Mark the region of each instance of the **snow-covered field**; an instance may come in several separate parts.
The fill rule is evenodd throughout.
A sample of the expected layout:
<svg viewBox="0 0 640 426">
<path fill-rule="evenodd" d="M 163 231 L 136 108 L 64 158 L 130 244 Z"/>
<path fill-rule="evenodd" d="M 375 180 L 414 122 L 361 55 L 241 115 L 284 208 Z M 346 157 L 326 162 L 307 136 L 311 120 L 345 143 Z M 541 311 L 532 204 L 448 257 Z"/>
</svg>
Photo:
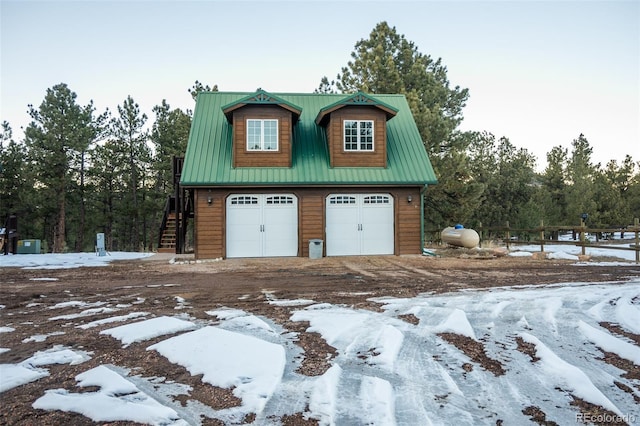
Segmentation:
<svg viewBox="0 0 640 426">
<path fill-rule="evenodd" d="M 56 269 L 86 267 L 104 266 L 113 261 L 118 260 L 134 260 L 151 256 L 155 253 L 110 252 L 105 256 L 97 256 L 95 253 L 85 252 L 80 253 L 50 254 L 31 254 L 9 255 L 0 255 L 0 267 L 18 267 L 26 269 Z"/>
<path fill-rule="evenodd" d="M 546 419 L 561 424 L 574 424 L 585 417 L 574 404 L 577 399 L 596 405 L 629 424 L 640 424 L 640 382 L 604 360 L 604 351 L 640 367 L 640 346 L 628 336 L 640 336 L 640 279 L 635 278 L 623 283 L 559 283 L 554 285 L 509 287 L 441 294 L 427 294 L 405 299 L 388 297 L 373 300 L 382 309 L 375 311 L 305 300 L 269 300 L 264 302 L 292 308 L 291 321 L 309 321 L 308 331 L 319 333 L 338 353 L 323 376 L 309 377 L 296 372 L 305 354 L 295 342 L 296 336 L 268 318 L 229 308 L 213 308 L 205 312 L 210 319 L 197 319 L 183 311 L 174 317 L 158 316 L 136 310 L 136 305 L 112 307 L 108 302 L 74 301 L 78 313 L 64 316 L 68 324 L 92 333 L 97 325 L 110 325 L 95 333 L 103 339 L 117 339 L 123 347 L 161 336 L 172 335 L 146 347 L 215 386 L 232 389 L 243 405 L 219 410 L 194 402 L 183 405 L 172 397 L 189 394 L 190 386 L 158 377 L 143 377 L 118 365 L 100 365 L 76 376 L 77 387 L 97 386 L 100 390 L 72 392 L 64 389 L 49 389 L 34 402 L 34 408 L 77 412 L 96 421 L 126 420 L 158 425 L 200 424 L 201 416 L 220 419 L 227 424 L 241 424 L 250 413 L 256 413 L 254 424 L 277 424 L 280 417 L 300 413 L 325 425 L 443 425 L 455 423 L 462 425 L 528 424 L 530 415 L 522 411 L 534 406 L 546 414 Z M 63 346 L 53 346 L 17 364 L 0 364 L 0 393 L 49 375 L 47 367 L 53 364 L 81 364 L 92 357 L 92 353 Z M 500 365 L 499 371 L 485 369 L 444 337 L 448 334 L 463 336 L 483 347 L 487 358 Z M 0 321 L 0 335 L 14 331 L 5 316 Z M 94 323 L 86 321 L 93 314 L 114 313 Z M 51 308 L 51 319 L 58 318 L 55 306 L 47 306 L 43 299 L 41 309 Z M 616 324 L 622 332 L 612 332 L 604 323 Z M 33 335 L 33 340 L 46 341 L 47 336 Z M 177 298 L 177 308 L 185 302 Z"/>
</svg>

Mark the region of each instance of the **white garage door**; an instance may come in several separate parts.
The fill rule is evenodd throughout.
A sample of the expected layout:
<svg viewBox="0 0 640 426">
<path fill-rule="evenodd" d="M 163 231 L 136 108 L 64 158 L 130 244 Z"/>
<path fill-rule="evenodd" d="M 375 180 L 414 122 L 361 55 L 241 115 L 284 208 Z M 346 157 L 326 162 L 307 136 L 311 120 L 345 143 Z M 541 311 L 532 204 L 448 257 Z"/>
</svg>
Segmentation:
<svg viewBox="0 0 640 426">
<path fill-rule="evenodd" d="M 226 216 L 226 245 L 227 257 L 260 257 L 297 256 L 298 250 L 298 221 L 297 198 L 292 194 L 240 194 L 227 197 Z"/>
<path fill-rule="evenodd" d="M 388 194 L 332 194 L 327 197 L 326 204 L 326 256 L 378 254 L 394 254 L 394 218 L 393 197 Z"/>
</svg>

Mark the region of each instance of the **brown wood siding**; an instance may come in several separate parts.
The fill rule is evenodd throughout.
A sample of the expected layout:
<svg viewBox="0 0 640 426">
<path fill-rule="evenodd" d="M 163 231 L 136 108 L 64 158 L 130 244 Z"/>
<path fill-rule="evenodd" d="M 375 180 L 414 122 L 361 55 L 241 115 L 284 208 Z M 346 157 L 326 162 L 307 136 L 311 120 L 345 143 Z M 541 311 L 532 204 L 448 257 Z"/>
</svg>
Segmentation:
<svg viewBox="0 0 640 426">
<path fill-rule="evenodd" d="M 324 239 L 325 219 L 325 209 L 324 200 L 326 196 L 326 191 L 320 190 L 307 190 L 303 191 L 296 191 L 299 201 L 299 238 L 300 252 L 303 258 L 309 256 L 309 240 L 314 239 Z"/>
<path fill-rule="evenodd" d="M 325 229 L 326 197 L 330 194 L 340 194 L 381 193 L 390 194 L 394 199 L 394 254 L 399 255 L 422 253 L 420 230 L 420 188 L 347 187 L 337 188 L 282 188 L 264 189 L 248 188 L 226 189 L 196 189 L 195 194 L 195 259 L 205 259 L 226 257 L 226 200 L 230 194 L 258 194 L 263 193 L 276 194 L 281 193 L 294 194 L 298 199 L 298 256 L 309 257 L 309 239 L 321 239 L 326 241 Z M 212 199 L 212 205 L 206 202 L 210 195 Z M 410 204 L 406 199 L 409 195 L 413 198 Z"/>
<path fill-rule="evenodd" d="M 290 112 L 281 108 L 272 106 L 247 106 L 236 110 L 233 114 L 233 167 L 291 167 L 292 155 L 291 156 L 292 142 L 292 117 Z M 278 119 L 278 151 L 248 151 L 246 139 L 246 119 Z"/>
<path fill-rule="evenodd" d="M 412 188 L 396 189 L 393 193 L 395 201 L 395 251 L 397 255 L 406 254 L 422 254 L 421 239 L 421 226 L 420 222 L 421 214 L 420 209 L 421 205 L 420 200 L 420 189 Z M 411 196 L 412 201 L 408 202 L 408 196 Z"/>
<path fill-rule="evenodd" d="M 199 189 L 195 191 L 195 225 L 194 229 L 195 247 L 195 255 L 197 259 L 208 258 L 217 258 L 224 257 L 224 241 L 225 233 L 224 229 L 225 199 L 222 192 L 218 190 Z M 208 197 L 211 197 L 212 203 L 208 204 Z"/>
<path fill-rule="evenodd" d="M 329 122 L 327 128 L 327 138 L 329 145 L 330 161 L 331 167 L 387 167 L 386 134 L 386 115 L 381 111 L 372 107 L 345 107 L 331 113 Z M 374 120 L 374 151 L 345 151 L 344 146 L 344 120 Z"/>
</svg>

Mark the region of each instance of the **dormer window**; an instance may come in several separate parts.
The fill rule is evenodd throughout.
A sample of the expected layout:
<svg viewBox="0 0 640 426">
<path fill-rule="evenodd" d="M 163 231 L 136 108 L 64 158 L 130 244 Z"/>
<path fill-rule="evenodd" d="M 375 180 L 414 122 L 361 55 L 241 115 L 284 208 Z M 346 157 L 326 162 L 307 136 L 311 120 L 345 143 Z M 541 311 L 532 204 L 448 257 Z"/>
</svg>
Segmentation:
<svg viewBox="0 0 640 426">
<path fill-rule="evenodd" d="M 247 148 L 248 151 L 278 151 L 278 120 L 274 119 L 247 119 L 246 122 Z"/>
<path fill-rule="evenodd" d="M 374 120 L 344 120 L 344 147 L 345 151 L 374 151 Z"/>
</svg>

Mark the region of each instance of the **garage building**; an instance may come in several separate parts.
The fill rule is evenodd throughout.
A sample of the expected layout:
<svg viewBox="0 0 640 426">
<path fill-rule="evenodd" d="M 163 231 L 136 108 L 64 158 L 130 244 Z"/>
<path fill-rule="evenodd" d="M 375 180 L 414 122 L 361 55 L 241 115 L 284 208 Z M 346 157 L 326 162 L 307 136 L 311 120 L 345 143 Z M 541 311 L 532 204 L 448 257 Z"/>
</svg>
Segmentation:
<svg viewBox="0 0 640 426">
<path fill-rule="evenodd" d="M 180 186 L 193 192 L 195 254 L 197 259 L 246 257 L 308 256 L 310 239 L 323 239 L 325 256 L 403 254 L 421 254 L 424 223 L 424 198 L 428 185 L 436 184 L 436 179 L 405 97 L 401 95 L 337 94 L 273 94 L 260 90 L 254 93 L 205 92 L 198 94 L 190 136 L 180 179 Z"/>
</svg>

